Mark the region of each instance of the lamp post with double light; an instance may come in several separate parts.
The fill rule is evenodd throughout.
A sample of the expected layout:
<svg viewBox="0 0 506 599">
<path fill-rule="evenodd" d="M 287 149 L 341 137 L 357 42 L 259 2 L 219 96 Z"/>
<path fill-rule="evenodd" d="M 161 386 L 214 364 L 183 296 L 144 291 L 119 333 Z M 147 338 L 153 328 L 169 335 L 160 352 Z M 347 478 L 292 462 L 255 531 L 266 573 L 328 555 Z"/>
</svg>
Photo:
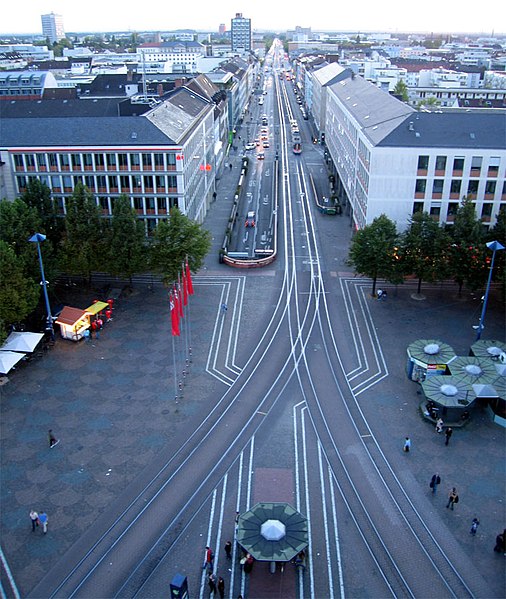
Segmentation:
<svg viewBox="0 0 506 599">
<path fill-rule="evenodd" d="M 50 306 L 47 288 L 47 282 L 45 278 L 44 268 L 40 246 L 40 243 L 46 240 L 46 236 L 44 234 L 36 233 L 27 241 L 32 242 L 37 244 L 38 255 L 41 274 L 42 279 L 41 284 L 43 287 L 45 301 L 47 314 L 47 318 L 46 331 L 50 333 L 52 339 L 54 342 L 54 336 L 53 319 Z"/>
</svg>

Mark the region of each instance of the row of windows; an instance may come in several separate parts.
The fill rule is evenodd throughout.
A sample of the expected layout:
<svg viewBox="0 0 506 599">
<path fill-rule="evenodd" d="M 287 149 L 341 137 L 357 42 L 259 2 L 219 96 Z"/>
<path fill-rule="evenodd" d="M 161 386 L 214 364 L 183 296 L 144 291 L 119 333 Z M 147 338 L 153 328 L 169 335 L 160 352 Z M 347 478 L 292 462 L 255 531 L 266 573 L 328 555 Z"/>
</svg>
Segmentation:
<svg viewBox="0 0 506 599">
<path fill-rule="evenodd" d="M 481 213 L 477 210 L 478 217 L 485 223 L 489 223 L 491 220 L 494 204 L 485 202 L 481 206 Z M 456 202 L 449 202 L 447 206 L 445 222 L 450 223 L 454 221 L 458 209 L 461 203 Z M 439 204 L 432 204 L 428 209 L 429 214 L 439 220 L 444 206 L 438 203 Z M 414 202 L 413 207 L 413 213 L 427 211 L 427 208 L 423 202 Z M 499 211 L 506 210 L 506 204 L 501 204 Z"/>
<path fill-rule="evenodd" d="M 134 175 L 131 176 L 127 175 L 122 176 L 112 175 L 84 176 L 54 175 L 52 176 L 43 176 L 35 177 L 50 188 L 54 192 L 64 191 L 72 192 L 78 183 L 83 183 L 91 192 L 108 192 L 117 193 L 121 192 L 130 193 L 140 192 L 151 193 L 163 193 L 168 191 L 177 192 L 177 177 L 174 175 L 144 175 L 140 176 Z M 31 178 L 24 175 L 16 177 L 19 192 L 22 193 L 26 188 Z"/>
<path fill-rule="evenodd" d="M 178 155 L 174 152 L 160 153 L 114 153 L 110 152 L 104 153 L 53 153 L 41 153 L 13 154 L 14 166 L 16 170 L 29 171 L 40 171 L 91 170 L 95 171 L 106 170 L 146 170 L 150 171 L 157 170 L 176 170 L 177 160 Z"/>
<path fill-rule="evenodd" d="M 161 198 L 137 197 L 131 197 L 131 205 L 139 215 L 165 215 L 171 208 L 179 206 L 178 198 L 169 196 Z M 102 196 L 96 196 L 96 203 L 101 208 L 103 215 L 112 216 L 115 199 L 114 197 Z M 60 214 L 65 214 L 67 198 L 63 196 L 55 196 L 53 200 L 57 209 Z"/>
<path fill-rule="evenodd" d="M 472 176 L 478 176 L 483 166 L 483 156 L 472 156 L 470 166 Z M 447 156 L 435 156 L 434 171 L 444 173 L 446 170 L 448 160 Z M 488 161 L 488 174 L 493 176 L 498 174 L 500 163 L 500 157 L 490 157 Z M 463 157 L 453 157 L 452 171 L 463 172 L 466 165 L 466 159 Z M 427 155 L 422 155 L 418 157 L 418 171 L 428 171 L 429 167 L 430 157 Z"/>
<path fill-rule="evenodd" d="M 467 196 L 478 195 L 481 183 L 484 195 L 494 195 L 497 188 L 497 180 L 488 180 L 481 182 L 478 180 L 469 180 L 467 186 L 467 190 L 463 190 L 463 181 L 460 179 L 454 179 L 450 181 L 448 194 L 449 193 L 451 197 L 454 194 L 459 195 L 464 191 Z M 432 194 L 443 194 L 445 181 L 444 179 L 434 179 L 432 183 Z M 415 186 L 415 194 L 425 194 L 427 187 L 427 179 L 417 179 Z M 506 180 L 502 186 L 502 195 L 506 194 Z"/>
</svg>

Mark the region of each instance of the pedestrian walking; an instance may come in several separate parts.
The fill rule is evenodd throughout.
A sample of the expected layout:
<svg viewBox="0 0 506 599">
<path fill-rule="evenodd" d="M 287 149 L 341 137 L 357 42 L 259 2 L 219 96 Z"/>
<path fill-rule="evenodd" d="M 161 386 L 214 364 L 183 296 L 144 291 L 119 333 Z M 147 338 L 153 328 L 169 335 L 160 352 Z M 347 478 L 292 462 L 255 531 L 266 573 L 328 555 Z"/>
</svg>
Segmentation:
<svg viewBox="0 0 506 599">
<path fill-rule="evenodd" d="M 448 446 L 450 439 L 453 433 L 453 431 L 451 427 L 448 427 L 445 431 L 445 445 Z"/>
<path fill-rule="evenodd" d="M 436 423 L 435 429 L 436 433 L 441 433 L 443 430 L 443 420 L 440 418 L 439 418 Z"/>
<path fill-rule="evenodd" d="M 210 594 L 212 594 L 216 593 L 217 589 L 216 582 L 216 578 L 211 572 L 208 577 L 208 583 L 210 590 Z"/>
<path fill-rule="evenodd" d="M 30 512 L 30 516 L 32 527 L 32 531 L 33 533 L 38 525 L 39 527 L 39 522 L 38 513 L 32 509 Z"/>
<path fill-rule="evenodd" d="M 411 441 L 409 437 L 405 437 L 404 446 L 403 448 L 404 452 L 409 452 L 411 447 Z"/>
<path fill-rule="evenodd" d="M 229 169 L 232 170 L 233 166 L 231 162 L 229 165 Z"/>
<path fill-rule="evenodd" d="M 456 488 L 452 488 L 452 490 L 449 494 L 448 502 L 446 506 L 446 507 L 451 509 L 452 510 L 454 509 L 454 505 L 459 502 L 459 497 L 456 491 Z"/>
<path fill-rule="evenodd" d="M 226 558 L 231 559 L 232 555 L 232 544 L 230 540 L 228 540 L 225 544 L 224 549 L 226 554 Z"/>
<path fill-rule="evenodd" d="M 59 443 L 59 439 L 56 438 L 53 433 L 51 429 L 48 431 L 49 447 L 51 448 L 58 444 Z"/>
<path fill-rule="evenodd" d="M 213 565 L 214 555 L 210 547 L 206 546 L 204 560 L 203 569 L 204 569 L 208 568 L 211 573 L 213 569 Z"/>
<path fill-rule="evenodd" d="M 227 312 L 228 308 L 227 304 L 226 303 L 222 303 L 221 308 L 222 313 L 225 314 Z"/>
<path fill-rule="evenodd" d="M 40 511 L 38 516 L 40 524 L 41 524 L 43 529 L 43 533 L 45 534 L 47 533 L 48 523 L 48 517 L 46 513 L 42 511 Z"/>
<path fill-rule="evenodd" d="M 470 534 L 474 536 L 476 534 L 477 530 L 478 527 L 480 523 L 478 518 L 474 517 L 476 518 L 473 518 L 471 527 L 470 532 Z"/>
<path fill-rule="evenodd" d="M 441 482 L 441 478 L 440 477 L 437 473 L 432 476 L 430 484 L 430 488 L 431 488 L 433 493 L 436 493 L 437 487 Z"/>
<path fill-rule="evenodd" d="M 220 576 L 218 579 L 217 587 L 220 597 L 220 599 L 224 599 L 225 593 L 225 583 L 224 579 Z"/>
<path fill-rule="evenodd" d="M 83 336 L 85 340 L 85 342 L 89 342 L 91 337 L 89 329 L 86 329 L 83 334 Z"/>
</svg>

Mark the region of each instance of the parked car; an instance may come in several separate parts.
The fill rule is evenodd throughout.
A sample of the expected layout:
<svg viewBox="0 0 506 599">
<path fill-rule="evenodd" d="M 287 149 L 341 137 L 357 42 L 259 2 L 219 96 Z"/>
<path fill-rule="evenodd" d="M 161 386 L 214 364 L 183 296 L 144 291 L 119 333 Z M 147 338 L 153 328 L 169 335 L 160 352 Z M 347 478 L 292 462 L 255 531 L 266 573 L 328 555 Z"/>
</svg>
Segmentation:
<svg viewBox="0 0 506 599">
<path fill-rule="evenodd" d="M 255 149 L 256 145 L 256 143 L 252 142 L 250 142 L 246 144 L 245 147 L 246 150 L 251 150 Z"/>
</svg>

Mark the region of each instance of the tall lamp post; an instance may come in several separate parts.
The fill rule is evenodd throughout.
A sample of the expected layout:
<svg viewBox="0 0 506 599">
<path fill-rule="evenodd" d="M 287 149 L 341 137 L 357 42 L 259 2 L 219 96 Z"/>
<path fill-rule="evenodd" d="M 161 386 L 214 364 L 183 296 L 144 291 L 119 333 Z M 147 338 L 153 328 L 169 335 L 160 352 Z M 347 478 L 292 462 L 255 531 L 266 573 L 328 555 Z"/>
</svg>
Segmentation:
<svg viewBox="0 0 506 599">
<path fill-rule="evenodd" d="M 488 299 L 489 292 L 491 283 L 494 264 L 495 256 L 496 252 L 506 249 L 500 242 L 496 241 L 492 241 L 487 243 L 486 242 L 487 247 L 493 251 L 492 256 L 488 279 L 485 293 L 483 301 L 483 305 L 481 314 L 479 324 L 476 328 L 477 332 L 476 341 L 480 339 L 482 331 L 484 328 L 484 322 Z"/>
<path fill-rule="evenodd" d="M 36 233 L 27 241 L 32 242 L 37 244 L 38 255 L 41 274 L 42 279 L 41 283 L 43 287 L 44 294 L 46 306 L 47 315 L 47 319 L 46 330 L 50 332 L 51 338 L 54 342 L 54 333 L 53 322 L 47 289 L 47 282 L 45 276 L 42 257 L 40 246 L 40 243 L 46 240 L 46 236 L 44 234 Z"/>
</svg>

